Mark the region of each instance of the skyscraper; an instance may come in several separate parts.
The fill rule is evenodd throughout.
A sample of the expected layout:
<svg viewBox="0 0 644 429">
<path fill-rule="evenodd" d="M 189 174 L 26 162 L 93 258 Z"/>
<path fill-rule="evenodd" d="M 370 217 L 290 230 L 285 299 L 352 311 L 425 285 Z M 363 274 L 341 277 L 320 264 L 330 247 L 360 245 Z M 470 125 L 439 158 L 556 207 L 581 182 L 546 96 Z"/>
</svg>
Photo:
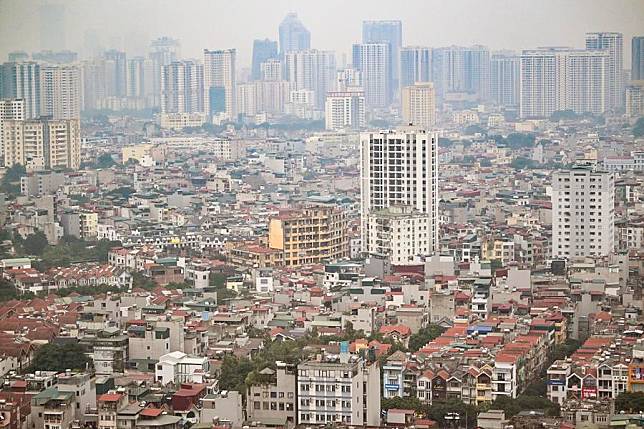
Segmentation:
<svg viewBox="0 0 644 429">
<path fill-rule="evenodd" d="M 253 43 L 251 78 L 257 80 L 261 79 L 261 64 L 271 59 L 274 59 L 278 57 L 278 42 L 267 39 L 256 39 Z"/>
<path fill-rule="evenodd" d="M 392 81 L 390 77 L 391 69 L 390 64 L 389 43 L 363 43 L 363 44 L 353 44 L 353 67 L 360 71 L 362 76 L 366 103 L 368 107 L 374 108 L 384 108 L 389 106 L 392 98 L 390 85 Z"/>
<path fill-rule="evenodd" d="M 412 85 L 418 82 L 428 82 L 432 81 L 432 49 L 428 47 L 410 46 L 401 48 L 400 59 L 400 84 L 401 88 Z"/>
<path fill-rule="evenodd" d="M 3 132 L 3 120 L 25 120 L 25 99 L 0 99 L 0 157 L 4 155 Z"/>
<path fill-rule="evenodd" d="M 644 36 L 637 36 L 632 38 L 631 55 L 631 80 L 644 80 Z"/>
<path fill-rule="evenodd" d="M 5 98 L 25 99 L 25 118 L 30 119 L 37 118 L 40 114 L 40 104 L 41 100 L 40 91 L 40 77 L 41 69 L 40 65 L 35 62 L 19 62 L 15 63 L 4 63 L 0 68 L 1 81 L 0 92 L 0 97 Z"/>
<path fill-rule="evenodd" d="M 152 90 L 151 85 L 152 85 L 151 78 L 151 73 L 148 73 L 152 65 L 150 60 L 147 60 L 143 57 L 135 57 L 127 60 L 127 83 L 126 96 L 131 97 L 137 97 L 142 98 L 149 94 Z"/>
<path fill-rule="evenodd" d="M 296 13 L 288 13 L 279 26 L 279 42 L 280 56 L 282 59 L 287 52 L 310 49 L 310 33 L 298 18 Z"/>
<path fill-rule="evenodd" d="M 167 37 L 161 37 L 151 42 L 149 56 L 152 63 L 152 84 L 153 104 L 158 106 L 161 87 L 161 71 L 163 66 L 171 63 L 179 58 L 179 53 L 180 45 L 178 40 Z"/>
<path fill-rule="evenodd" d="M 81 87 L 80 68 L 76 65 L 58 65 L 56 66 L 45 66 L 41 68 L 40 81 L 41 108 L 40 113 L 43 116 L 48 116 L 55 120 L 80 119 L 81 95 Z"/>
<path fill-rule="evenodd" d="M 471 47 L 453 46 L 433 49 L 433 80 L 436 85 L 437 94 L 442 97 L 451 92 L 463 92 L 472 94 L 483 101 L 489 97 L 490 81 L 490 59 L 488 47 L 476 45 Z"/>
<path fill-rule="evenodd" d="M 332 89 L 336 71 L 335 58 L 335 53 L 331 51 L 321 51 L 313 49 L 301 51 L 294 51 L 286 53 L 284 61 L 285 61 L 286 80 L 290 81 L 292 90 L 300 90 L 305 89 L 315 91 L 315 107 L 321 110 L 324 108 L 326 96 L 327 92 Z"/>
<path fill-rule="evenodd" d="M 204 112 L 204 67 L 196 62 L 188 60 L 176 61 L 164 66 L 162 71 L 161 88 L 161 113 L 191 113 Z"/>
<path fill-rule="evenodd" d="M 115 50 L 109 50 L 104 53 L 106 72 L 106 90 L 107 96 L 121 97 L 125 97 L 127 93 L 127 67 L 126 52 Z"/>
<path fill-rule="evenodd" d="M 403 88 L 401 100 L 403 118 L 406 123 L 426 129 L 433 127 L 436 119 L 436 112 L 435 93 L 433 83 L 429 82 L 420 82 Z"/>
<path fill-rule="evenodd" d="M 490 62 L 490 86 L 491 98 L 498 106 L 514 106 L 518 105 L 519 99 L 520 70 L 520 59 L 518 55 L 508 52 L 492 54 Z"/>
<path fill-rule="evenodd" d="M 366 124 L 364 91 L 345 91 L 343 92 L 329 92 L 326 98 L 325 111 L 325 121 L 326 129 L 331 130 L 346 130 L 350 129 L 355 130 L 363 128 Z"/>
<path fill-rule="evenodd" d="M 590 112 L 594 114 L 600 114 L 608 109 L 609 53 L 603 50 L 582 50 L 566 48 L 541 48 L 533 50 L 524 50 L 521 56 L 520 111 L 520 116 L 524 118 L 539 118 L 548 117 L 556 111 L 565 110 L 572 110 L 578 113 Z"/>
<path fill-rule="evenodd" d="M 217 113 L 225 112 L 229 119 L 233 119 L 236 114 L 235 108 L 236 98 L 235 92 L 236 88 L 236 77 L 235 73 L 236 49 L 220 50 L 210 50 L 204 49 L 204 100 L 206 113 L 210 115 Z"/>
<path fill-rule="evenodd" d="M 391 255 L 391 249 L 395 248 L 405 250 L 405 257 L 399 259 L 406 264 L 418 261 L 417 255 L 426 254 L 436 249 L 438 244 L 438 175 L 437 156 L 438 134 L 415 127 L 404 127 L 394 131 L 390 130 L 362 133 L 360 137 L 361 187 L 361 227 L 363 252 L 369 254 L 387 254 L 398 259 L 400 255 Z M 394 236 L 389 218 L 396 217 L 395 224 L 423 224 L 422 229 Z"/>
<path fill-rule="evenodd" d="M 608 108 L 612 108 L 621 109 L 624 105 L 624 81 L 623 77 L 624 73 L 623 60 L 623 37 L 622 33 L 612 32 L 595 32 L 586 34 L 586 49 L 591 50 L 605 50 L 609 53 L 608 76 L 608 92 L 607 96 L 608 102 Z"/>
<path fill-rule="evenodd" d="M 390 91 L 398 91 L 400 75 L 400 52 L 402 45 L 402 22 L 398 20 L 384 20 L 380 21 L 363 21 L 362 32 L 362 44 L 375 43 L 387 43 L 389 47 L 390 81 L 388 84 Z"/>
<path fill-rule="evenodd" d="M 587 167 L 578 167 L 567 170 L 555 172 L 552 178 L 552 257 L 557 258 L 564 258 L 594 256 L 606 256 L 614 250 L 614 207 L 615 187 L 613 175 L 607 172 L 593 171 Z"/>
<path fill-rule="evenodd" d="M 266 81 L 279 81 L 283 79 L 282 74 L 282 62 L 277 59 L 270 59 L 260 64 L 260 79 Z"/>
</svg>

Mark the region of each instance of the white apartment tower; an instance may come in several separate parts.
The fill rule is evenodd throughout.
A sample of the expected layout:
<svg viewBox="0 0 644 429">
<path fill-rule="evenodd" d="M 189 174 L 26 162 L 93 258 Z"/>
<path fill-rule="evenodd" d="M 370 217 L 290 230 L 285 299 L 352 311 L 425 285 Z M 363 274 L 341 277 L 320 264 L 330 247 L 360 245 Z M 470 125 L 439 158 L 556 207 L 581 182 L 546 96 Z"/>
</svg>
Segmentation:
<svg viewBox="0 0 644 429">
<path fill-rule="evenodd" d="M 331 51 L 321 51 L 313 49 L 307 49 L 309 50 L 288 52 L 285 55 L 285 70 L 286 78 L 290 83 L 293 90 L 300 90 L 304 89 L 314 91 L 315 95 L 315 104 L 316 108 L 321 110 L 324 106 L 327 92 L 332 89 L 336 72 L 335 53 Z"/>
<path fill-rule="evenodd" d="M 3 121 L 8 120 L 25 120 L 25 99 L 2 99 L 0 102 L 0 157 L 4 155 L 3 132 Z"/>
<path fill-rule="evenodd" d="M 360 129 L 366 126 L 365 105 L 364 91 L 346 91 L 344 92 L 329 92 L 326 99 L 325 110 L 325 121 L 327 130 L 335 130 Z"/>
<path fill-rule="evenodd" d="M 615 189 L 614 178 L 611 173 L 595 171 L 588 167 L 576 167 L 569 170 L 558 171 L 552 175 L 552 258 L 565 258 L 589 256 L 604 256 L 614 251 L 614 203 Z"/>
<path fill-rule="evenodd" d="M 232 119 L 236 114 L 235 104 L 236 100 L 235 90 L 236 90 L 236 49 L 220 50 L 210 50 L 204 49 L 204 96 L 205 110 L 207 114 L 211 115 L 224 112 L 228 118 Z"/>
<path fill-rule="evenodd" d="M 39 64 L 35 62 L 11 62 L 0 65 L 0 94 L 2 98 L 25 99 L 25 111 L 26 119 L 33 119 L 40 116 L 40 78 L 41 68 Z"/>
<path fill-rule="evenodd" d="M 612 32 L 594 32 L 586 34 L 586 50 L 600 50 L 608 53 L 608 67 L 607 80 L 608 78 L 607 90 L 608 108 L 622 108 L 624 103 L 624 75 L 623 52 L 623 37 L 622 33 Z"/>
<path fill-rule="evenodd" d="M 498 106 L 514 106 L 518 105 L 519 99 L 520 70 L 520 57 L 513 53 L 500 52 L 492 55 L 490 61 L 490 84 L 491 98 Z"/>
<path fill-rule="evenodd" d="M 371 108 L 384 108 L 389 106 L 392 98 L 391 78 L 392 66 L 390 61 L 389 48 L 389 44 L 385 43 L 363 43 L 363 44 L 353 44 L 353 65 L 357 70 L 361 72 L 366 104 Z"/>
<path fill-rule="evenodd" d="M 195 113 L 204 111 L 204 103 L 203 99 L 204 91 L 204 66 L 194 61 L 175 61 L 162 67 L 161 86 L 161 113 Z"/>
<path fill-rule="evenodd" d="M 16 164 L 21 164 L 29 168 L 38 169 L 78 169 L 80 165 L 80 119 L 62 120 L 43 120 L 9 120 L 3 121 L 2 138 L 5 148 L 5 167 L 10 167 Z"/>
<path fill-rule="evenodd" d="M 66 119 L 80 119 L 81 93 L 81 77 L 80 68 L 75 65 L 57 65 L 55 66 L 47 66 L 41 67 L 40 76 L 40 94 L 41 98 L 40 107 L 40 115 L 50 117 L 55 120 Z"/>
<path fill-rule="evenodd" d="M 578 113 L 590 112 L 594 114 L 600 114 L 608 110 L 608 76 L 609 56 L 607 52 L 602 50 L 582 50 L 566 48 L 541 48 L 533 50 L 524 50 L 521 56 L 520 77 L 520 117 L 525 118 L 536 118 L 549 117 L 553 112 L 561 110 L 572 110 Z"/>
<path fill-rule="evenodd" d="M 406 127 L 396 130 L 385 130 L 362 133 L 360 138 L 361 170 L 361 216 L 362 252 L 369 254 L 381 253 L 377 248 L 382 248 L 382 243 L 373 242 L 374 235 L 370 230 L 377 224 L 369 221 L 371 216 L 395 206 L 408 207 L 401 212 L 406 216 L 413 217 L 422 213 L 427 230 L 423 229 L 424 237 L 411 237 L 426 241 L 425 247 L 432 251 L 438 247 L 438 175 L 437 154 L 438 134 L 416 127 Z"/>
<path fill-rule="evenodd" d="M 434 126 L 436 119 L 436 107 L 434 86 L 432 82 L 419 83 L 410 86 L 404 87 L 402 91 L 402 113 L 405 123 L 410 124 L 424 128 L 430 128 Z"/>
</svg>

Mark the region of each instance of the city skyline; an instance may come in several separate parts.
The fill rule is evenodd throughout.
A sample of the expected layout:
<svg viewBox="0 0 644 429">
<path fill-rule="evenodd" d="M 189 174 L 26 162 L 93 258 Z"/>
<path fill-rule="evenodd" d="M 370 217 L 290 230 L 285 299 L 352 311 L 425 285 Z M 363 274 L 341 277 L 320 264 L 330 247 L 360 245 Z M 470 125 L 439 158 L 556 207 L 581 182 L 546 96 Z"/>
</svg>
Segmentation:
<svg viewBox="0 0 644 429">
<path fill-rule="evenodd" d="M 192 2 L 190 8 L 173 0 L 159 2 L 141 1 L 136 3 L 121 1 L 107 3 L 92 1 L 45 2 L 33 0 L 18 2 L 2 0 L 0 6 L 0 55 L 6 58 L 8 53 L 17 50 L 31 52 L 54 47 L 53 42 L 42 45 L 40 28 L 50 31 L 55 25 L 42 26 L 41 12 L 64 21 L 65 32 L 61 31 L 57 38 L 65 39 L 65 47 L 86 56 L 87 46 L 97 42 L 103 49 L 125 49 L 129 56 L 146 54 L 151 40 L 163 35 L 180 39 L 183 58 L 200 58 L 203 49 L 238 49 L 239 65 L 244 68 L 251 66 L 253 39 L 278 40 L 278 28 L 287 13 L 294 12 L 310 32 L 312 48 L 336 51 L 340 65 L 345 55 L 349 63 L 351 45 L 362 40 L 362 22 L 366 20 L 402 20 L 403 45 L 443 46 L 483 44 L 494 50 L 509 49 L 517 51 L 544 46 L 567 46 L 581 49 L 584 45 L 584 34 L 593 31 L 614 31 L 623 33 L 625 41 L 638 35 L 640 24 L 644 19 L 644 5 L 638 1 L 619 1 L 621 7 L 616 7 L 614 2 L 541 2 L 538 10 L 532 10 L 519 3 L 503 0 L 484 2 L 461 1 L 453 3 L 409 1 L 399 5 L 372 1 L 366 9 L 361 4 L 345 5 L 335 1 L 305 5 L 290 1 L 265 2 L 248 1 L 249 8 L 211 2 Z M 433 12 L 430 26 L 426 25 L 426 19 L 418 10 Z M 330 22 L 344 31 L 326 31 Z M 226 15 L 226 21 L 211 20 L 216 15 Z M 145 26 L 140 26 L 140 16 L 149 16 Z M 625 54 L 624 67 L 630 68 L 630 56 Z M 64 14 L 53 5 L 65 5 Z M 244 31 L 239 31 L 240 25 L 247 25 Z"/>
</svg>

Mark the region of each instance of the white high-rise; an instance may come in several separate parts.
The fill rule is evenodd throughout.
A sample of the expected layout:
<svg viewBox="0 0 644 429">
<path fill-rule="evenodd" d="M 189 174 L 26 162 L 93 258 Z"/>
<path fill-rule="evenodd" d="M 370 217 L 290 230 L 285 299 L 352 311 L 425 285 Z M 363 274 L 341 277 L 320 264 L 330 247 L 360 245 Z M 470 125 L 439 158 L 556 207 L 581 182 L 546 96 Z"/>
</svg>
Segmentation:
<svg viewBox="0 0 644 429">
<path fill-rule="evenodd" d="M 300 90 L 305 89 L 315 91 L 315 105 L 317 109 L 323 109 L 327 92 L 332 89 L 336 72 L 335 53 L 331 51 L 321 51 L 313 49 L 307 49 L 309 50 L 288 52 L 285 55 L 285 77 L 290 83 L 293 90 Z"/>
<path fill-rule="evenodd" d="M 402 264 L 418 263 L 422 253 L 434 251 L 438 245 L 438 173 L 437 156 L 438 134 L 416 127 L 404 127 L 397 130 L 382 130 L 378 132 L 361 133 L 361 217 L 362 251 L 367 254 L 381 254 L 384 247 L 388 249 L 389 257 Z M 401 236 L 408 243 L 391 243 L 393 236 L 390 230 L 382 228 L 383 219 L 390 216 L 395 212 L 398 224 L 404 223 L 413 218 L 422 217 L 423 229 L 416 234 Z M 391 255 L 392 249 L 406 249 L 407 255 Z"/>
<path fill-rule="evenodd" d="M 283 79 L 282 74 L 282 62 L 277 59 L 270 59 L 260 64 L 260 70 L 261 80 L 268 81 L 280 81 Z"/>
<path fill-rule="evenodd" d="M 607 92 L 608 108 L 622 108 L 624 104 L 624 86 L 623 37 L 622 33 L 612 32 L 594 32 L 586 34 L 586 49 L 591 50 L 607 51 L 608 55 Z"/>
<path fill-rule="evenodd" d="M 204 66 L 194 61 L 185 60 L 187 61 L 176 61 L 162 67 L 161 90 L 161 113 L 193 113 L 204 112 Z"/>
<path fill-rule="evenodd" d="M 331 92 L 327 95 L 325 107 L 325 117 L 326 129 L 331 130 L 345 130 L 352 129 L 354 130 L 364 128 L 366 124 L 364 91 L 345 91 L 343 92 Z"/>
<path fill-rule="evenodd" d="M 435 125 L 436 117 L 436 112 L 435 93 L 433 83 L 429 82 L 421 83 L 420 82 L 413 85 L 402 88 L 402 114 L 403 118 L 406 123 L 425 128 L 430 128 Z"/>
<path fill-rule="evenodd" d="M 401 49 L 401 54 L 400 65 L 401 69 L 400 74 L 400 82 L 401 88 L 412 85 L 418 82 L 428 82 L 432 81 L 432 48 L 419 46 L 408 46 Z"/>
<path fill-rule="evenodd" d="M 490 62 L 490 83 L 491 99 L 500 106 L 515 106 L 519 104 L 520 72 L 520 57 L 514 53 L 508 52 L 500 52 L 492 55 Z"/>
<path fill-rule="evenodd" d="M 55 120 L 62 119 L 80 119 L 81 93 L 81 77 L 80 68 L 76 65 L 58 65 L 56 66 L 46 66 L 41 68 L 40 77 L 40 94 L 41 98 L 40 107 L 40 112 L 41 116 L 48 116 Z"/>
<path fill-rule="evenodd" d="M 236 100 L 235 90 L 236 90 L 236 49 L 218 50 L 213 51 L 204 49 L 204 100 L 206 113 L 210 115 L 218 113 L 224 112 L 228 118 L 233 119 L 236 114 L 235 104 Z"/>
<path fill-rule="evenodd" d="M 542 48 L 523 51 L 521 56 L 520 77 L 520 115 L 524 118 L 531 118 L 548 117 L 556 111 L 565 110 L 572 110 L 578 113 L 590 112 L 594 114 L 600 114 L 606 111 L 608 107 L 608 65 L 609 57 L 607 51 L 597 50 L 584 50 L 556 47 L 558 48 Z"/>
<path fill-rule="evenodd" d="M 614 178 L 611 173 L 595 171 L 588 167 L 578 167 L 568 170 L 554 172 L 552 180 L 552 258 L 564 258 L 588 256 L 605 256 L 614 250 L 614 208 L 615 186 Z"/>
<path fill-rule="evenodd" d="M 390 62 L 389 47 L 389 43 L 363 43 L 363 44 L 353 44 L 353 65 L 357 70 L 361 72 L 365 98 L 367 105 L 372 108 L 383 108 L 388 107 L 391 102 L 392 97 L 391 78 L 391 71 L 392 67 Z"/>
<path fill-rule="evenodd" d="M 25 99 L 25 113 L 26 119 L 32 119 L 40 116 L 40 104 L 41 100 L 40 93 L 40 78 L 41 68 L 39 64 L 35 62 L 9 62 L 0 66 L 0 95 L 4 98 Z"/>
<path fill-rule="evenodd" d="M 25 120 L 25 99 L 2 99 L 0 102 L 0 156 L 4 156 L 3 131 L 3 120 Z"/>
</svg>

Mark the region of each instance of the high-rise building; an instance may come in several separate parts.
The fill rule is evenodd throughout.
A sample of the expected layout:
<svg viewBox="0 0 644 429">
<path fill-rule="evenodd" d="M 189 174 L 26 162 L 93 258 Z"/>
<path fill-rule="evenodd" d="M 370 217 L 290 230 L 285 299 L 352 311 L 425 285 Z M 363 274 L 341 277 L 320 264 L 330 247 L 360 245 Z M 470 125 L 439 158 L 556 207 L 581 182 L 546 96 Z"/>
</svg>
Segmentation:
<svg viewBox="0 0 644 429">
<path fill-rule="evenodd" d="M 402 44 L 402 22 L 398 20 L 382 20 L 378 21 L 363 21 L 362 32 L 362 44 L 375 43 L 387 43 L 389 47 L 388 51 L 390 68 L 389 77 L 390 80 L 388 84 L 390 91 L 398 91 L 400 76 L 400 55 Z"/>
<path fill-rule="evenodd" d="M 233 119 L 236 114 L 235 106 L 236 98 L 235 92 L 236 88 L 236 73 L 235 69 L 236 57 L 236 49 L 218 50 L 210 50 L 204 49 L 204 96 L 205 110 L 207 114 L 211 115 L 224 112 L 228 118 Z"/>
<path fill-rule="evenodd" d="M 45 66 L 41 68 L 40 79 L 40 93 L 41 97 L 40 108 L 40 112 L 41 116 L 48 116 L 55 120 L 64 119 L 80 119 L 81 95 L 81 77 L 80 68 L 76 65 L 58 65 L 56 66 Z"/>
<path fill-rule="evenodd" d="M 390 78 L 391 70 L 389 48 L 389 43 L 363 43 L 363 44 L 353 44 L 353 67 L 360 71 L 362 77 L 366 103 L 371 108 L 384 108 L 389 106 L 392 100 L 391 85 L 392 79 Z"/>
<path fill-rule="evenodd" d="M 493 54 L 490 61 L 490 84 L 491 98 L 498 106 L 517 106 L 519 102 L 520 82 L 520 57 L 513 53 L 502 52 Z"/>
<path fill-rule="evenodd" d="M 78 59 L 78 53 L 67 50 L 58 51 L 44 50 L 45 51 L 35 52 L 31 55 L 33 60 L 39 62 L 44 62 L 54 64 L 68 64 L 76 62 Z"/>
<path fill-rule="evenodd" d="M 116 50 L 109 50 L 104 53 L 106 72 L 106 96 L 125 97 L 127 93 L 127 61 L 125 52 Z"/>
<path fill-rule="evenodd" d="M 21 62 L 13 63 L 4 63 L 0 68 L 0 98 L 6 98 L 25 99 L 25 115 L 26 119 L 32 119 L 40 116 L 40 103 L 41 99 L 40 92 L 40 78 L 41 68 L 39 64 L 35 62 Z"/>
<path fill-rule="evenodd" d="M 418 83 L 403 88 L 402 93 L 402 115 L 405 123 L 420 127 L 427 129 L 435 126 L 436 116 L 436 107 L 434 85 L 430 82 Z"/>
<path fill-rule="evenodd" d="M 282 73 L 282 62 L 277 59 L 270 59 L 260 64 L 260 79 L 266 81 L 279 81 L 283 80 Z"/>
<path fill-rule="evenodd" d="M 325 119 L 326 129 L 331 130 L 357 130 L 366 127 L 365 104 L 364 91 L 345 91 L 343 92 L 330 92 L 327 94 L 325 108 Z"/>
<path fill-rule="evenodd" d="M 306 89 L 314 91 L 315 95 L 315 105 L 317 109 L 323 110 L 327 92 L 332 89 L 336 71 L 335 58 L 335 53 L 331 51 L 321 51 L 313 49 L 289 52 L 285 54 L 285 68 L 286 78 L 291 84 L 292 90 L 299 90 Z"/>
<path fill-rule="evenodd" d="M 149 57 L 152 62 L 152 70 L 151 75 L 152 79 L 151 92 L 153 100 L 153 105 L 158 106 L 160 101 L 161 85 L 161 72 L 163 66 L 179 59 L 180 55 L 180 45 L 178 40 L 167 37 L 161 37 L 151 41 Z"/>
<path fill-rule="evenodd" d="M 401 88 L 412 85 L 418 82 L 428 82 L 432 81 L 432 49 L 428 47 L 410 46 L 401 48 L 400 59 L 400 84 Z"/>
<path fill-rule="evenodd" d="M 251 78 L 254 80 L 262 79 L 261 64 L 269 60 L 278 58 L 278 42 L 267 39 L 256 39 L 253 43 L 252 63 L 251 72 Z"/>
<path fill-rule="evenodd" d="M 325 261 L 333 261 L 349 256 L 347 213 L 342 209 L 334 207 L 318 206 L 313 206 L 300 209 L 292 209 L 281 211 L 279 215 L 269 220 L 268 244 L 270 248 L 284 251 L 284 265 L 289 266 L 296 266 L 321 263 Z"/>
<path fill-rule="evenodd" d="M 572 110 L 578 113 L 590 112 L 594 114 L 600 114 L 606 111 L 608 107 L 608 84 L 609 54 L 603 50 L 582 50 L 566 48 L 542 48 L 533 50 L 524 50 L 521 56 L 520 72 L 521 76 L 520 87 L 520 116 L 524 118 L 538 118 L 548 117 L 556 111 L 565 110 Z"/>
<path fill-rule="evenodd" d="M 436 86 L 437 93 L 441 98 L 450 92 L 474 94 L 478 99 L 485 100 L 489 97 L 490 85 L 490 58 L 489 49 L 484 46 L 477 45 L 469 47 L 452 46 L 434 49 L 432 52 L 433 56 L 432 68 L 433 80 Z"/>
<path fill-rule="evenodd" d="M 608 52 L 608 77 L 607 92 L 608 108 L 619 109 L 623 108 L 624 102 L 624 80 L 623 49 L 623 37 L 622 33 L 612 32 L 595 32 L 586 34 L 586 50 L 604 50 Z"/>
<path fill-rule="evenodd" d="M 78 169 L 80 165 L 80 119 L 60 120 L 41 119 L 37 120 L 18 120 L 12 119 L 3 121 L 2 133 L 5 150 L 5 167 L 10 167 L 16 164 L 20 164 L 32 169 Z"/>
<path fill-rule="evenodd" d="M 625 97 L 626 111 L 626 116 L 633 118 L 637 118 L 644 115 L 644 80 L 638 80 L 636 81 L 632 81 L 631 84 L 626 87 Z"/>
<path fill-rule="evenodd" d="M 81 65 L 81 109 L 86 110 L 99 109 L 100 107 L 101 100 L 106 97 L 105 90 L 106 86 L 105 79 L 105 70 L 104 59 L 98 59 L 83 61 Z"/>
<path fill-rule="evenodd" d="M 631 55 L 631 80 L 635 81 L 638 80 L 644 80 L 644 36 L 637 36 L 632 38 Z"/>
<path fill-rule="evenodd" d="M 344 68 L 344 69 L 337 71 L 336 74 L 335 90 L 339 92 L 358 90 L 358 89 L 363 90 L 363 85 L 361 72 L 354 68 Z"/>
<path fill-rule="evenodd" d="M 614 251 L 614 207 L 615 187 L 614 178 L 611 173 L 595 171 L 588 167 L 577 167 L 572 169 L 555 172 L 552 178 L 552 258 L 564 258 L 594 256 L 605 256 Z"/>
<path fill-rule="evenodd" d="M 0 157 L 4 155 L 3 132 L 3 120 L 25 120 L 25 99 L 0 99 Z"/>
<path fill-rule="evenodd" d="M 289 99 L 291 85 L 287 81 L 271 80 L 262 81 L 264 80 L 237 85 L 237 113 L 249 116 L 261 113 L 274 114 L 280 114 L 284 112 L 285 106 Z"/>
<path fill-rule="evenodd" d="M 29 55 L 27 52 L 23 51 L 13 51 L 8 54 L 8 62 L 24 62 L 29 61 Z"/>
<path fill-rule="evenodd" d="M 296 13 L 289 13 L 280 24 L 279 29 L 279 40 L 280 58 L 283 58 L 286 53 L 293 51 L 298 51 L 310 49 L 310 33 L 298 18 Z"/>
<path fill-rule="evenodd" d="M 151 91 L 147 91 L 147 87 L 151 86 L 151 82 L 146 79 L 147 76 L 146 69 L 151 69 L 151 61 L 146 60 L 144 57 L 135 57 L 127 60 L 127 80 L 126 97 L 144 97 Z"/>
<path fill-rule="evenodd" d="M 419 242 L 416 246 L 400 244 L 397 248 L 436 250 L 438 245 L 438 173 L 437 156 L 438 134 L 416 127 L 404 127 L 397 130 L 386 130 L 362 133 L 360 137 L 361 187 L 361 218 L 362 252 L 368 254 L 375 254 L 383 247 L 383 242 L 392 238 L 386 230 L 379 236 L 371 229 L 378 228 L 378 215 L 383 211 L 395 206 L 408 207 L 398 214 L 413 217 L 421 214 L 427 227 L 420 236 L 412 237 L 406 236 L 406 239 L 425 241 L 424 246 Z M 417 261 L 418 254 L 414 253 L 408 263 Z M 403 222 L 399 215 L 398 222 Z M 374 236 L 379 240 L 374 243 Z"/>
<path fill-rule="evenodd" d="M 189 113 L 204 112 L 204 66 L 194 61 L 185 60 L 183 61 L 176 61 L 164 66 L 162 70 L 161 89 L 161 113 Z"/>
</svg>

